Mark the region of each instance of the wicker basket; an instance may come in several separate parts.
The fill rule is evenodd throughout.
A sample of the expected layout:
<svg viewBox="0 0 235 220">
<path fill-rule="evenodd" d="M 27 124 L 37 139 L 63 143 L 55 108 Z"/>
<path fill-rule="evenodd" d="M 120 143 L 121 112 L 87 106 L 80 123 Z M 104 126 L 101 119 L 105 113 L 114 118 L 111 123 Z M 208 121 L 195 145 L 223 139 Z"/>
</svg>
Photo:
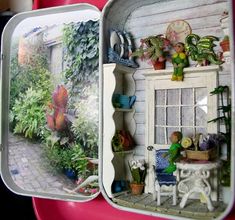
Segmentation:
<svg viewBox="0 0 235 220">
<path fill-rule="evenodd" d="M 216 148 L 212 148 L 212 149 L 205 151 L 200 151 L 190 150 L 186 150 L 186 156 L 188 159 L 197 160 L 212 160 L 216 158 L 217 154 Z"/>
</svg>

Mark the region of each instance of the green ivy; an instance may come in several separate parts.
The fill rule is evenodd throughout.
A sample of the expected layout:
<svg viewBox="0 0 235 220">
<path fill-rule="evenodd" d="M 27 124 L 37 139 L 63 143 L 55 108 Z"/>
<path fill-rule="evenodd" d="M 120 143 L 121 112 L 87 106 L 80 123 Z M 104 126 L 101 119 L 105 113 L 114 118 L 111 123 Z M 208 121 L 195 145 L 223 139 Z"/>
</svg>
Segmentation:
<svg viewBox="0 0 235 220">
<path fill-rule="evenodd" d="M 80 94 L 84 83 L 89 84 L 94 82 L 98 83 L 98 77 L 99 55 L 99 21 L 89 21 L 85 22 L 71 23 L 64 26 L 63 33 L 64 57 L 64 61 L 67 65 L 65 72 L 65 77 L 67 81 L 67 84 L 70 88 L 70 95 L 73 96 Z"/>
</svg>

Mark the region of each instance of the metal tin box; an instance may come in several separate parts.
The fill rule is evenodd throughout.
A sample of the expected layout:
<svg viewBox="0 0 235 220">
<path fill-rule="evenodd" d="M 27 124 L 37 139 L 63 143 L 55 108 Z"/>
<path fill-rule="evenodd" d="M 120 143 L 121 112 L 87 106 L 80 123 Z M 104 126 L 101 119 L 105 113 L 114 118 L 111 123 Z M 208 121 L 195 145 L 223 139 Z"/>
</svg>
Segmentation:
<svg viewBox="0 0 235 220">
<path fill-rule="evenodd" d="M 87 201 L 96 197 L 100 190 L 110 204 L 120 209 L 150 215 L 178 219 L 196 218 L 211 219 L 221 219 L 229 213 L 233 205 L 234 195 L 234 92 L 233 39 L 231 1 L 186 1 L 179 2 L 174 0 L 164 1 L 149 0 L 145 1 L 111 1 L 106 4 L 101 15 L 97 9 L 87 4 L 75 5 L 20 14 L 14 17 L 5 28 L 2 44 L 1 107 L 1 171 L 2 177 L 7 186 L 16 193 L 32 196 L 66 200 Z M 172 136 L 176 131 L 184 138 L 177 136 L 177 146 L 186 146 L 193 139 L 195 148 L 181 150 L 182 157 L 171 161 L 162 154 L 171 155 Z M 217 152 L 213 160 L 191 160 L 186 157 L 188 150 L 200 152 L 215 147 Z M 167 56 L 160 55 L 166 62 L 164 70 L 156 70 L 148 64 L 156 58 L 151 56 L 151 52 L 163 46 Z M 175 170 L 169 177 L 161 172 L 162 182 L 160 182 L 159 171 L 165 158 Z M 189 63 L 181 72 L 172 64 L 178 55 L 183 59 L 188 56 Z M 230 51 L 223 51 L 220 43 L 225 37 L 230 39 Z M 144 187 L 138 196 L 131 188 L 132 184 L 139 182 Z M 173 51 L 179 42 L 185 43 L 186 52 L 182 50 L 179 55 Z M 162 44 L 147 50 L 155 36 Z M 149 59 L 149 63 L 133 57 L 140 53 L 141 58 Z M 136 177 L 136 171 L 145 178 Z"/>
</svg>

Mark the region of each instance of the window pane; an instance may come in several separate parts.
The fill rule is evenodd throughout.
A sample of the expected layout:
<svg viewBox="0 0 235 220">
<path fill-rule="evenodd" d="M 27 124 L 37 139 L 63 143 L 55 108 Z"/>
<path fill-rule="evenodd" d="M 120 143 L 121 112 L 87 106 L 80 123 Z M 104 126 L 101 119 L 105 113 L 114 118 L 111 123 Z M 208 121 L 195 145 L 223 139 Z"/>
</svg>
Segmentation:
<svg viewBox="0 0 235 220">
<path fill-rule="evenodd" d="M 165 144 L 165 135 L 164 128 L 160 127 L 156 127 L 155 130 L 155 144 Z"/>
<path fill-rule="evenodd" d="M 194 121 L 193 107 L 182 107 L 181 110 L 181 118 L 182 122 L 181 120 L 183 126 L 194 126 L 193 119 Z"/>
<path fill-rule="evenodd" d="M 171 143 L 170 138 L 171 134 L 176 131 L 180 131 L 179 128 L 175 127 L 177 128 L 167 128 L 167 143 L 170 144 Z"/>
<path fill-rule="evenodd" d="M 165 125 L 165 108 L 159 107 L 157 107 L 156 110 L 156 122 L 155 120 L 156 124 L 157 125 Z"/>
<path fill-rule="evenodd" d="M 179 89 L 170 89 L 172 90 L 167 90 L 167 104 L 170 105 L 179 105 Z"/>
<path fill-rule="evenodd" d="M 196 128 L 196 133 L 201 133 L 205 135 L 207 134 L 207 129 L 204 127 L 198 127 L 200 128 Z"/>
<path fill-rule="evenodd" d="M 167 125 L 170 126 L 178 126 L 179 124 L 179 108 L 177 107 L 168 107 L 167 110 Z"/>
<path fill-rule="evenodd" d="M 182 127 L 182 131 L 184 138 L 185 136 L 189 137 L 193 137 L 195 133 L 194 128 L 184 127 L 183 129 Z"/>
<path fill-rule="evenodd" d="M 156 105 L 165 105 L 165 90 L 156 90 L 155 95 L 155 101 Z"/>
<path fill-rule="evenodd" d="M 181 90 L 182 94 L 182 101 L 181 101 L 183 105 L 192 105 L 194 104 L 193 95 L 193 89 L 183 89 Z"/>
<path fill-rule="evenodd" d="M 195 104 L 198 105 L 207 105 L 207 89 L 205 88 L 196 88 L 195 91 Z"/>
<path fill-rule="evenodd" d="M 195 111 L 196 113 L 196 126 L 201 126 L 206 127 L 207 125 L 207 106 L 199 106 L 201 107 L 196 107 Z"/>
</svg>

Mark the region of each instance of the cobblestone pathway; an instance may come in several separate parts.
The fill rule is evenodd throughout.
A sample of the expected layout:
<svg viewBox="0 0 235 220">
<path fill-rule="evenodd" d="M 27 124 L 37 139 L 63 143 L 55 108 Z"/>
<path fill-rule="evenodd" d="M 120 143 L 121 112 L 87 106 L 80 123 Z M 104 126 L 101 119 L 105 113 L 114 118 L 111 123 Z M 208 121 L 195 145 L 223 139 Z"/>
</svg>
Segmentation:
<svg viewBox="0 0 235 220">
<path fill-rule="evenodd" d="M 72 181 L 62 174 L 56 173 L 52 173 L 52 171 L 47 168 L 48 161 L 43 157 L 42 147 L 38 144 L 32 143 L 20 137 L 10 135 L 9 146 L 9 167 L 11 175 L 16 184 L 21 188 L 28 191 L 45 192 L 61 194 L 68 194 L 62 189 L 65 187 L 71 189 L 75 188 L 76 186 Z"/>
</svg>

